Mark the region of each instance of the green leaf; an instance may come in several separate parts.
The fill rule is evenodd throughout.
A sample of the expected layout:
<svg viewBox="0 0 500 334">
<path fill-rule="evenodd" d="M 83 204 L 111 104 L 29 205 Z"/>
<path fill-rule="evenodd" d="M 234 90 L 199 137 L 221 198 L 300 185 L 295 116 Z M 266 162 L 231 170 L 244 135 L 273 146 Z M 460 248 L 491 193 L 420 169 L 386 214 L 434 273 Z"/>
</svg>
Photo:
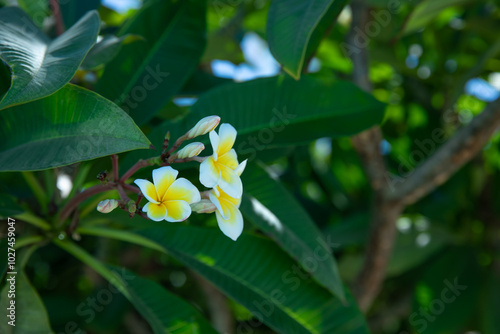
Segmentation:
<svg viewBox="0 0 500 334">
<path fill-rule="evenodd" d="M 161 146 L 167 131 L 171 131 L 171 138 L 175 139 L 190 129 L 202 118 L 209 115 L 220 115 L 222 123 L 230 123 L 237 129 L 238 135 L 234 148 L 244 158 L 254 159 L 260 151 L 273 148 L 306 143 L 322 137 L 333 137 L 350 136 L 381 122 L 384 113 L 385 105 L 351 83 L 339 81 L 333 82 L 325 82 L 309 76 L 305 76 L 298 82 L 287 76 L 264 78 L 241 83 L 231 83 L 217 87 L 200 96 L 199 100 L 192 106 L 191 113 L 178 122 L 167 121 L 156 127 L 148 136 L 155 147 Z M 145 155 L 131 153 L 126 158 L 126 166 L 140 158 L 151 157 L 159 153 L 150 152 Z M 206 142 L 208 138 L 197 139 Z"/>
<path fill-rule="evenodd" d="M 53 333 L 48 319 L 48 315 L 44 305 L 37 292 L 31 284 L 25 274 L 24 268 L 28 259 L 38 246 L 32 246 L 17 254 L 16 266 L 18 273 L 17 275 L 11 275 L 7 274 L 7 278 L 14 277 L 15 283 L 15 297 L 9 297 L 10 284 L 8 280 L 1 293 L 0 306 L 2 310 L 2 314 L 7 315 L 7 308 L 11 306 L 11 301 L 15 301 L 15 326 L 12 326 L 7 323 L 12 320 L 4 316 L 0 324 L 0 332 L 6 334 L 44 334 Z"/>
<path fill-rule="evenodd" d="M 302 207 L 280 182 L 270 177 L 262 167 L 252 164 L 242 175 L 245 193 L 242 204 L 241 210 L 245 217 L 273 238 L 291 255 L 323 286 L 340 298 L 344 299 L 344 288 L 338 272 L 336 263 L 329 246 L 325 241 L 316 225 Z"/>
<path fill-rule="evenodd" d="M 1 193 L 0 194 L 0 217 L 4 218 L 11 217 L 17 215 L 18 215 L 24 212 L 24 209 L 18 205 L 14 197 L 11 196 L 7 194 Z"/>
<path fill-rule="evenodd" d="M 127 271 L 125 273 L 129 279 L 126 288 L 130 295 L 130 301 L 148 322 L 156 334 L 164 333 L 187 334 L 215 334 L 217 333 L 196 309 L 188 303 L 165 289 L 160 285 L 150 280 L 139 277 Z"/>
<path fill-rule="evenodd" d="M 410 33 L 425 27 L 436 17 L 445 9 L 451 6 L 462 5 L 472 0 L 423 0 L 417 5 L 410 15 L 405 25 L 403 30 L 403 34 Z"/>
<path fill-rule="evenodd" d="M 247 308 L 261 321 L 280 333 L 368 333 L 363 317 L 350 294 L 346 293 L 347 301 L 345 306 L 321 287 L 273 242 L 257 236 L 243 234 L 236 243 L 224 236 L 218 229 L 200 228 L 189 226 L 175 226 L 164 224 L 160 227 L 145 229 L 141 233 L 165 247 L 168 253 L 206 278 L 226 294 Z M 242 332 L 251 330 L 248 324 L 242 324 L 237 328 Z"/>
<path fill-rule="evenodd" d="M 53 41 L 49 40 L 34 24 L 22 10 L 16 7 L 7 7 L 0 10 L 0 59 L 4 60 L 10 68 L 12 73 L 11 87 L 0 102 L 0 110 L 9 106 L 20 104 L 39 99 L 54 93 L 70 81 L 90 48 L 95 43 L 99 29 L 99 18 L 96 12 L 89 13 L 70 29 Z"/>
<path fill-rule="evenodd" d="M 68 240 L 62 240 L 54 239 L 54 243 L 85 263 L 105 278 L 119 290 L 134 306 L 137 310 L 151 326 L 155 334 L 165 333 L 188 334 L 196 333 L 216 333 L 206 320 L 201 316 L 199 312 L 186 302 L 168 291 L 153 281 L 141 278 L 126 270 L 110 267 L 109 268 L 94 258 L 83 249 Z"/>
<path fill-rule="evenodd" d="M 51 168 L 131 150 L 150 147 L 149 141 L 126 113 L 114 104 L 95 93 L 73 85 L 67 85 L 56 93 L 46 98 L 6 109 L 0 113 L 0 171 L 38 170 Z"/>
<path fill-rule="evenodd" d="M 305 65 L 306 57 L 312 53 L 319 45 L 322 36 L 327 30 L 328 26 L 335 22 L 336 18 L 348 1 L 344 0 L 273 0 L 269 9 L 267 24 L 267 37 L 271 53 L 283 67 L 286 72 L 296 79 L 300 78 L 303 67 Z"/>
<path fill-rule="evenodd" d="M 59 4 L 65 27 L 69 27 L 76 23 L 79 19 L 89 12 L 98 8 L 102 0 L 87 0 L 83 1 L 79 0 L 65 0 L 63 1 L 59 1 Z"/>
<path fill-rule="evenodd" d="M 126 35 L 121 37 L 117 37 L 113 35 L 107 35 L 92 48 L 88 53 L 81 65 L 80 68 L 84 70 L 93 70 L 111 61 L 115 57 L 116 57 L 120 50 L 122 45 L 130 43 L 140 39 L 140 37 L 135 35 Z"/>
<path fill-rule="evenodd" d="M 197 65 L 205 47 L 206 2 L 192 0 L 175 2 L 171 1 L 156 0 L 147 2 L 125 26 L 118 35 L 133 34 L 142 36 L 145 40 L 123 47 L 118 55 L 106 66 L 102 77 L 97 86 L 97 91 L 109 99 L 114 101 L 130 114 L 139 125 L 146 123 L 181 89 Z"/>
<path fill-rule="evenodd" d="M 484 268 L 479 267 L 476 259 L 477 255 L 473 248 L 463 247 L 457 247 L 448 250 L 432 263 L 427 265 L 415 289 L 415 298 L 412 313 L 409 318 L 410 323 L 419 334 L 425 331 L 432 333 L 455 333 L 460 331 L 468 320 L 472 318 L 477 307 L 481 283 L 481 278 L 485 275 Z"/>
<path fill-rule="evenodd" d="M 213 89 L 200 97 L 186 121 L 192 126 L 202 117 L 208 115 L 219 115 L 224 123 L 231 123 L 238 131 L 237 151 L 243 154 L 270 148 L 308 142 L 324 136 L 333 137 L 350 136 L 381 122 L 383 116 L 385 105 L 350 83 L 339 81 L 327 83 L 312 77 L 305 77 L 298 82 L 285 76 L 259 79 L 242 83 L 227 84 Z"/>
</svg>

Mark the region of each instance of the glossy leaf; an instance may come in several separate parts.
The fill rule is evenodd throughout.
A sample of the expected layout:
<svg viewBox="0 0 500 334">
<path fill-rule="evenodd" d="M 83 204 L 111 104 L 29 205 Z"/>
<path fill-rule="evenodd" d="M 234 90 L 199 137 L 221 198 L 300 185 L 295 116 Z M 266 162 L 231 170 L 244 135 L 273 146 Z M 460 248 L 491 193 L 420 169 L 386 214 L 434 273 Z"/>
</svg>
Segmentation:
<svg viewBox="0 0 500 334">
<path fill-rule="evenodd" d="M 270 49 L 273 55 L 283 66 L 284 70 L 296 79 L 300 78 L 307 56 L 319 46 L 320 41 L 327 29 L 336 19 L 345 5 L 349 1 L 343 0 L 273 0 L 269 9 L 267 24 L 267 37 Z"/>
<path fill-rule="evenodd" d="M 121 37 L 117 37 L 113 35 L 107 35 L 92 48 L 88 53 L 86 57 L 82 63 L 80 67 L 84 70 L 92 70 L 102 66 L 111 61 L 119 52 L 123 44 L 128 44 L 140 39 L 139 36 L 130 35 L 126 35 Z"/>
<path fill-rule="evenodd" d="M 54 243 L 74 256 L 93 269 L 106 279 L 122 293 L 134 306 L 149 324 L 153 330 L 155 334 L 171 333 L 182 334 L 193 334 L 216 333 L 199 312 L 186 302 L 163 288 L 155 282 L 139 277 L 123 268 L 120 269 L 106 266 L 77 245 L 68 240 L 53 239 Z"/>
<path fill-rule="evenodd" d="M 247 168 L 242 176 L 245 194 L 241 208 L 244 217 L 272 237 L 312 275 L 318 282 L 340 298 L 344 299 L 344 288 L 340 278 L 335 260 L 331 253 L 331 245 L 327 244 L 317 227 L 299 202 L 295 200 L 280 182 L 270 177 L 268 173 L 260 166 L 253 164 Z"/>
<path fill-rule="evenodd" d="M 192 106 L 191 111 L 185 118 L 177 122 L 168 121 L 156 127 L 148 136 L 155 146 L 161 145 L 167 131 L 171 131 L 172 138 L 182 135 L 191 128 L 202 118 L 209 115 L 220 115 L 222 123 L 231 123 L 238 132 L 235 148 L 242 158 L 254 159 L 260 151 L 273 148 L 306 143 L 322 137 L 334 137 L 351 136 L 381 122 L 384 113 L 385 105 L 351 83 L 339 81 L 328 83 L 306 75 L 298 82 L 287 76 L 264 78 L 241 83 L 232 83 L 219 86 L 200 96 L 197 102 Z M 132 154 L 127 159 L 129 163 L 140 158 L 137 154 Z M 159 154 L 150 151 L 151 156 Z M 208 139 L 200 137 L 200 141 Z"/>
<path fill-rule="evenodd" d="M 167 290 L 160 285 L 150 280 L 139 277 L 129 272 L 125 272 L 129 279 L 126 288 L 130 295 L 129 299 L 139 312 L 149 323 L 156 334 L 168 333 L 177 334 L 215 334 L 216 332 L 202 315 L 195 308 L 185 301 Z"/>
<path fill-rule="evenodd" d="M 154 0 L 146 3 L 124 26 L 118 35 L 133 34 L 142 36 L 144 40 L 122 48 L 120 52 L 106 67 L 97 87 L 99 93 L 123 107 L 140 126 L 152 118 L 182 87 L 197 65 L 205 47 L 205 2 L 192 0 L 179 2 Z"/>
<path fill-rule="evenodd" d="M 86 15 L 77 23 L 59 37 L 52 41 L 47 38 L 34 24 L 28 16 L 20 9 L 16 7 L 7 7 L 0 9 L 0 58 L 7 63 L 12 73 L 12 80 L 11 87 L 0 102 L 0 109 L 19 104 L 39 99 L 54 93 L 68 83 L 75 73 L 85 56 L 96 40 L 100 24 L 97 12 L 91 12 Z"/>
<path fill-rule="evenodd" d="M 148 148 L 150 144 L 148 140 L 130 117 L 114 104 L 95 93 L 73 85 L 68 85 L 56 93 L 43 99 L 6 109 L 0 113 L 0 171 L 37 170 L 52 168 L 121 152 L 142 148 Z"/>
<path fill-rule="evenodd" d="M 27 261 L 31 255 L 37 248 L 36 245 L 19 252 L 16 262 L 17 274 L 13 275 L 7 274 L 8 278 L 15 277 L 15 297 L 9 297 L 10 284 L 6 284 L 2 290 L 0 304 L 4 316 L 0 324 L 0 332 L 4 334 L 46 334 L 53 333 L 49 321 L 47 312 L 44 305 L 37 292 L 31 284 L 26 276 L 24 269 Z M 15 327 L 8 324 L 11 319 L 7 318 L 7 308 L 11 306 L 11 301 L 15 301 Z"/>
<path fill-rule="evenodd" d="M 362 315 L 357 308 L 350 294 L 346 293 L 347 301 L 345 306 L 317 284 L 273 242 L 260 237 L 244 234 L 235 242 L 226 237 L 217 229 L 199 228 L 188 226 L 174 226 L 165 224 L 160 227 L 143 230 L 143 234 L 164 247 L 168 253 L 206 278 L 222 291 L 251 311 L 256 318 L 280 333 L 367 333 L 367 329 Z M 247 324 L 242 324 L 236 329 L 242 332 L 253 329 Z"/>
</svg>

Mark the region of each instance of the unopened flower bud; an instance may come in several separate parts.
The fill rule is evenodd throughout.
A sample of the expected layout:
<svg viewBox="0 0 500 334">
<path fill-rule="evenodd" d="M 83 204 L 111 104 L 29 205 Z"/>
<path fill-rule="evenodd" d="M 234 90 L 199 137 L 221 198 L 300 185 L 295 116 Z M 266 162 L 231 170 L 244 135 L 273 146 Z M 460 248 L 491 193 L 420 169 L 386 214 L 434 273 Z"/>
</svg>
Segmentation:
<svg viewBox="0 0 500 334">
<path fill-rule="evenodd" d="M 97 207 L 97 211 L 101 212 L 102 213 L 108 213 L 112 211 L 116 208 L 118 207 L 119 203 L 117 200 L 113 199 L 107 199 L 98 203 Z"/>
<path fill-rule="evenodd" d="M 205 134 L 211 131 L 219 124 L 220 120 L 221 120 L 219 116 L 207 116 L 202 119 L 190 130 L 186 133 L 186 139 L 191 139 Z"/>
<path fill-rule="evenodd" d="M 128 205 L 127 203 L 129 213 L 135 213 L 137 209 L 137 207 L 134 201 L 133 200 L 129 200 Z"/>
<path fill-rule="evenodd" d="M 215 205 L 209 200 L 205 199 L 202 199 L 201 201 L 191 204 L 191 210 L 198 213 L 211 213 L 216 211 L 217 209 Z"/>
<path fill-rule="evenodd" d="M 187 145 L 176 154 L 176 158 L 181 159 L 189 158 L 197 156 L 205 149 L 205 147 L 202 143 L 198 142 L 194 142 Z"/>
</svg>

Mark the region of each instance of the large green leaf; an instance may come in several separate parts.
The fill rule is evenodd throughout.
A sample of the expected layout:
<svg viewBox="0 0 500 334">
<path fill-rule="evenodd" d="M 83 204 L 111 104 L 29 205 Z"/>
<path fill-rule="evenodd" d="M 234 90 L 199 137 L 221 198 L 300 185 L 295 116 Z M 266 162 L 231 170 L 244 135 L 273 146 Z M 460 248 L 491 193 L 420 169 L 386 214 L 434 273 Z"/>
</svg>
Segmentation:
<svg viewBox="0 0 500 334">
<path fill-rule="evenodd" d="M 206 6 L 205 1 L 188 0 L 184 1 L 172 1 L 154 0 L 146 3 L 129 22 L 125 24 L 119 35 L 134 34 L 142 36 L 145 40 L 123 47 L 118 55 L 106 67 L 97 87 L 99 93 L 120 105 L 128 112 L 140 126 L 153 117 L 182 87 L 193 71 L 201 58 L 205 45 Z"/>
<path fill-rule="evenodd" d="M 287 76 L 258 79 L 242 83 L 231 83 L 217 87 L 200 96 L 199 100 L 193 105 L 191 113 L 178 122 L 167 121 L 156 127 L 148 136 L 155 147 L 161 146 L 166 132 L 170 131 L 173 139 L 183 134 L 196 124 L 203 117 L 209 115 L 220 115 L 222 123 L 230 123 L 239 131 L 235 148 L 242 158 L 255 158 L 259 152 L 267 149 L 305 143 L 323 137 L 333 137 L 350 136 L 381 122 L 384 113 L 385 105 L 351 83 L 339 81 L 329 83 L 306 75 L 298 82 Z M 132 153 L 127 156 L 125 166 L 146 156 Z M 150 156 L 158 155 L 158 152 L 149 152 Z"/>
<path fill-rule="evenodd" d="M 348 0 L 273 0 L 269 9 L 267 24 L 267 37 L 269 44 L 270 50 L 275 58 L 283 65 L 284 70 L 295 78 L 299 78 L 307 57 L 319 44 L 322 36 L 340 13 Z"/>
<path fill-rule="evenodd" d="M 469 319 L 473 318 L 474 312 L 477 308 L 480 295 L 481 278 L 486 271 L 477 264 L 477 255 L 473 249 L 468 247 L 457 247 L 448 250 L 426 267 L 415 289 L 413 311 L 408 319 L 410 323 L 419 334 L 425 331 L 432 333 L 457 333 Z"/>
<path fill-rule="evenodd" d="M 38 170 L 51 168 L 131 150 L 150 147 L 149 141 L 126 113 L 114 104 L 95 93 L 73 85 L 67 85 L 56 93 L 46 98 L 6 109 L 0 113 L 0 171 Z"/>
<path fill-rule="evenodd" d="M 31 284 L 26 276 L 24 269 L 27 261 L 33 252 L 36 250 L 37 246 L 32 246 L 19 253 L 16 261 L 17 275 L 11 275 L 7 274 L 7 278 L 14 277 L 15 283 L 15 296 L 9 297 L 10 285 L 8 281 L 4 287 L 1 294 L 0 306 L 2 310 L 2 321 L 0 321 L 0 332 L 4 334 L 46 334 L 53 333 L 48 319 L 48 315 L 44 305 L 37 292 Z M 15 327 L 8 324 L 11 319 L 6 317 L 7 313 L 7 308 L 11 306 L 11 301 L 15 301 Z"/>
<path fill-rule="evenodd" d="M 426 26 L 445 9 L 451 6 L 461 5 L 465 3 L 472 1 L 470 0 L 423 0 L 418 4 L 410 15 L 404 26 L 403 33 L 410 33 L 425 27 Z"/>
<path fill-rule="evenodd" d="M 145 229 L 141 233 L 165 247 L 167 252 L 209 280 L 221 290 L 251 311 L 255 317 L 280 333 L 367 333 L 366 325 L 363 317 L 349 293 L 345 305 L 321 287 L 274 243 L 261 237 L 244 234 L 235 242 L 222 235 L 218 229 L 164 224 L 160 227 Z M 238 329 L 243 332 L 253 329 L 241 324 Z"/>
<path fill-rule="evenodd" d="M 385 106 L 370 95 L 364 92 L 351 83 L 338 81 L 327 83 L 312 77 L 304 77 L 298 82 L 286 76 L 278 77 L 264 78 L 242 83 L 237 83 L 220 86 L 201 96 L 192 109 L 192 113 L 187 118 L 188 124 L 196 124 L 197 120 L 204 116 L 213 114 L 221 116 L 223 122 L 231 123 L 238 131 L 238 141 L 235 148 L 243 154 L 274 147 L 308 142 L 324 136 L 335 137 L 352 135 L 379 123 L 382 119 Z"/>
<path fill-rule="evenodd" d="M 341 298 L 344 299 L 344 288 L 340 278 L 335 260 L 331 254 L 331 246 L 326 243 L 317 227 L 307 213 L 279 181 L 272 178 L 262 167 L 252 164 L 242 176 L 245 193 L 241 208 L 244 216 L 272 237 L 308 271 L 312 274 L 315 279 L 322 285 Z"/>
<path fill-rule="evenodd" d="M 100 24 L 97 12 L 90 12 L 71 28 L 53 41 L 49 40 L 34 24 L 28 16 L 20 9 L 16 7 L 8 7 L 0 9 L 0 59 L 4 60 L 10 68 L 12 73 L 12 80 L 11 87 L 0 102 L 0 109 L 19 104 L 39 99 L 54 93 L 68 83 L 75 73 L 85 56 L 96 40 Z"/>
<path fill-rule="evenodd" d="M 150 280 L 139 277 L 127 271 L 127 277 L 130 278 L 126 287 L 130 295 L 129 299 L 139 312 L 148 322 L 151 326 L 154 332 L 158 334 L 164 333 L 187 334 L 215 334 L 216 332 L 201 314 L 195 308 L 185 301 L 165 289 L 160 285 Z"/>
<path fill-rule="evenodd" d="M 192 334 L 216 333 L 213 329 L 197 310 L 193 308 L 190 304 L 166 290 L 158 284 L 148 279 L 141 278 L 130 272 L 123 269 L 108 267 L 93 257 L 83 249 L 72 242 L 68 240 L 64 240 L 54 239 L 54 243 L 88 265 L 105 278 L 121 292 L 134 306 L 149 324 L 153 330 L 155 334 L 164 334 L 168 333 L 185 334 Z"/>
<path fill-rule="evenodd" d="M 81 69 L 86 70 L 92 70 L 96 69 L 109 62 L 118 54 L 123 44 L 128 44 L 141 38 L 133 35 L 127 35 L 119 37 L 112 35 L 107 35 L 92 48 L 88 53 L 81 65 Z"/>
</svg>

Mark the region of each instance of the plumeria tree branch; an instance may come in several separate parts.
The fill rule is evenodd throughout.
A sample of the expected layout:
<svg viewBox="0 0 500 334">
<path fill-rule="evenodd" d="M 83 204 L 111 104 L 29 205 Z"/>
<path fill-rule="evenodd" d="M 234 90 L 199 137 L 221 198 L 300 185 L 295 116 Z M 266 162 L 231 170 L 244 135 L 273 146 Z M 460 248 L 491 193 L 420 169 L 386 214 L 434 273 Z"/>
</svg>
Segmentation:
<svg viewBox="0 0 500 334">
<path fill-rule="evenodd" d="M 452 175 L 466 163 L 472 159 L 488 142 L 492 136 L 500 128 L 500 98 L 490 104 L 466 126 L 457 131 L 455 135 L 443 145 L 428 159 L 420 166 L 393 192 L 387 192 L 386 197 L 392 201 L 398 201 L 405 205 L 409 205 L 414 203 L 448 180 Z"/>
<path fill-rule="evenodd" d="M 355 283 L 354 292 L 361 309 L 367 311 L 372 304 L 381 288 L 384 279 L 396 236 L 396 221 L 407 205 L 414 203 L 448 180 L 456 171 L 475 156 L 485 145 L 491 137 L 500 126 L 500 99 L 487 106 L 483 112 L 472 120 L 468 125 L 461 129 L 431 157 L 413 172 L 410 177 L 394 189 L 389 188 L 386 179 L 387 171 L 378 147 L 382 137 L 379 127 L 375 127 L 358 135 L 353 138 L 353 144 L 361 159 L 374 193 L 371 227 L 364 263 Z M 372 89 L 368 77 L 368 54 L 366 48 L 360 48 L 360 52 L 352 55 L 354 70 L 353 78 L 356 84 L 366 91 Z M 362 0 L 352 1 L 353 21 L 349 37 L 353 40 L 355 28 L 362 29 L 367 25 L 368 13 L 366 3 Z"/>
</svg>

